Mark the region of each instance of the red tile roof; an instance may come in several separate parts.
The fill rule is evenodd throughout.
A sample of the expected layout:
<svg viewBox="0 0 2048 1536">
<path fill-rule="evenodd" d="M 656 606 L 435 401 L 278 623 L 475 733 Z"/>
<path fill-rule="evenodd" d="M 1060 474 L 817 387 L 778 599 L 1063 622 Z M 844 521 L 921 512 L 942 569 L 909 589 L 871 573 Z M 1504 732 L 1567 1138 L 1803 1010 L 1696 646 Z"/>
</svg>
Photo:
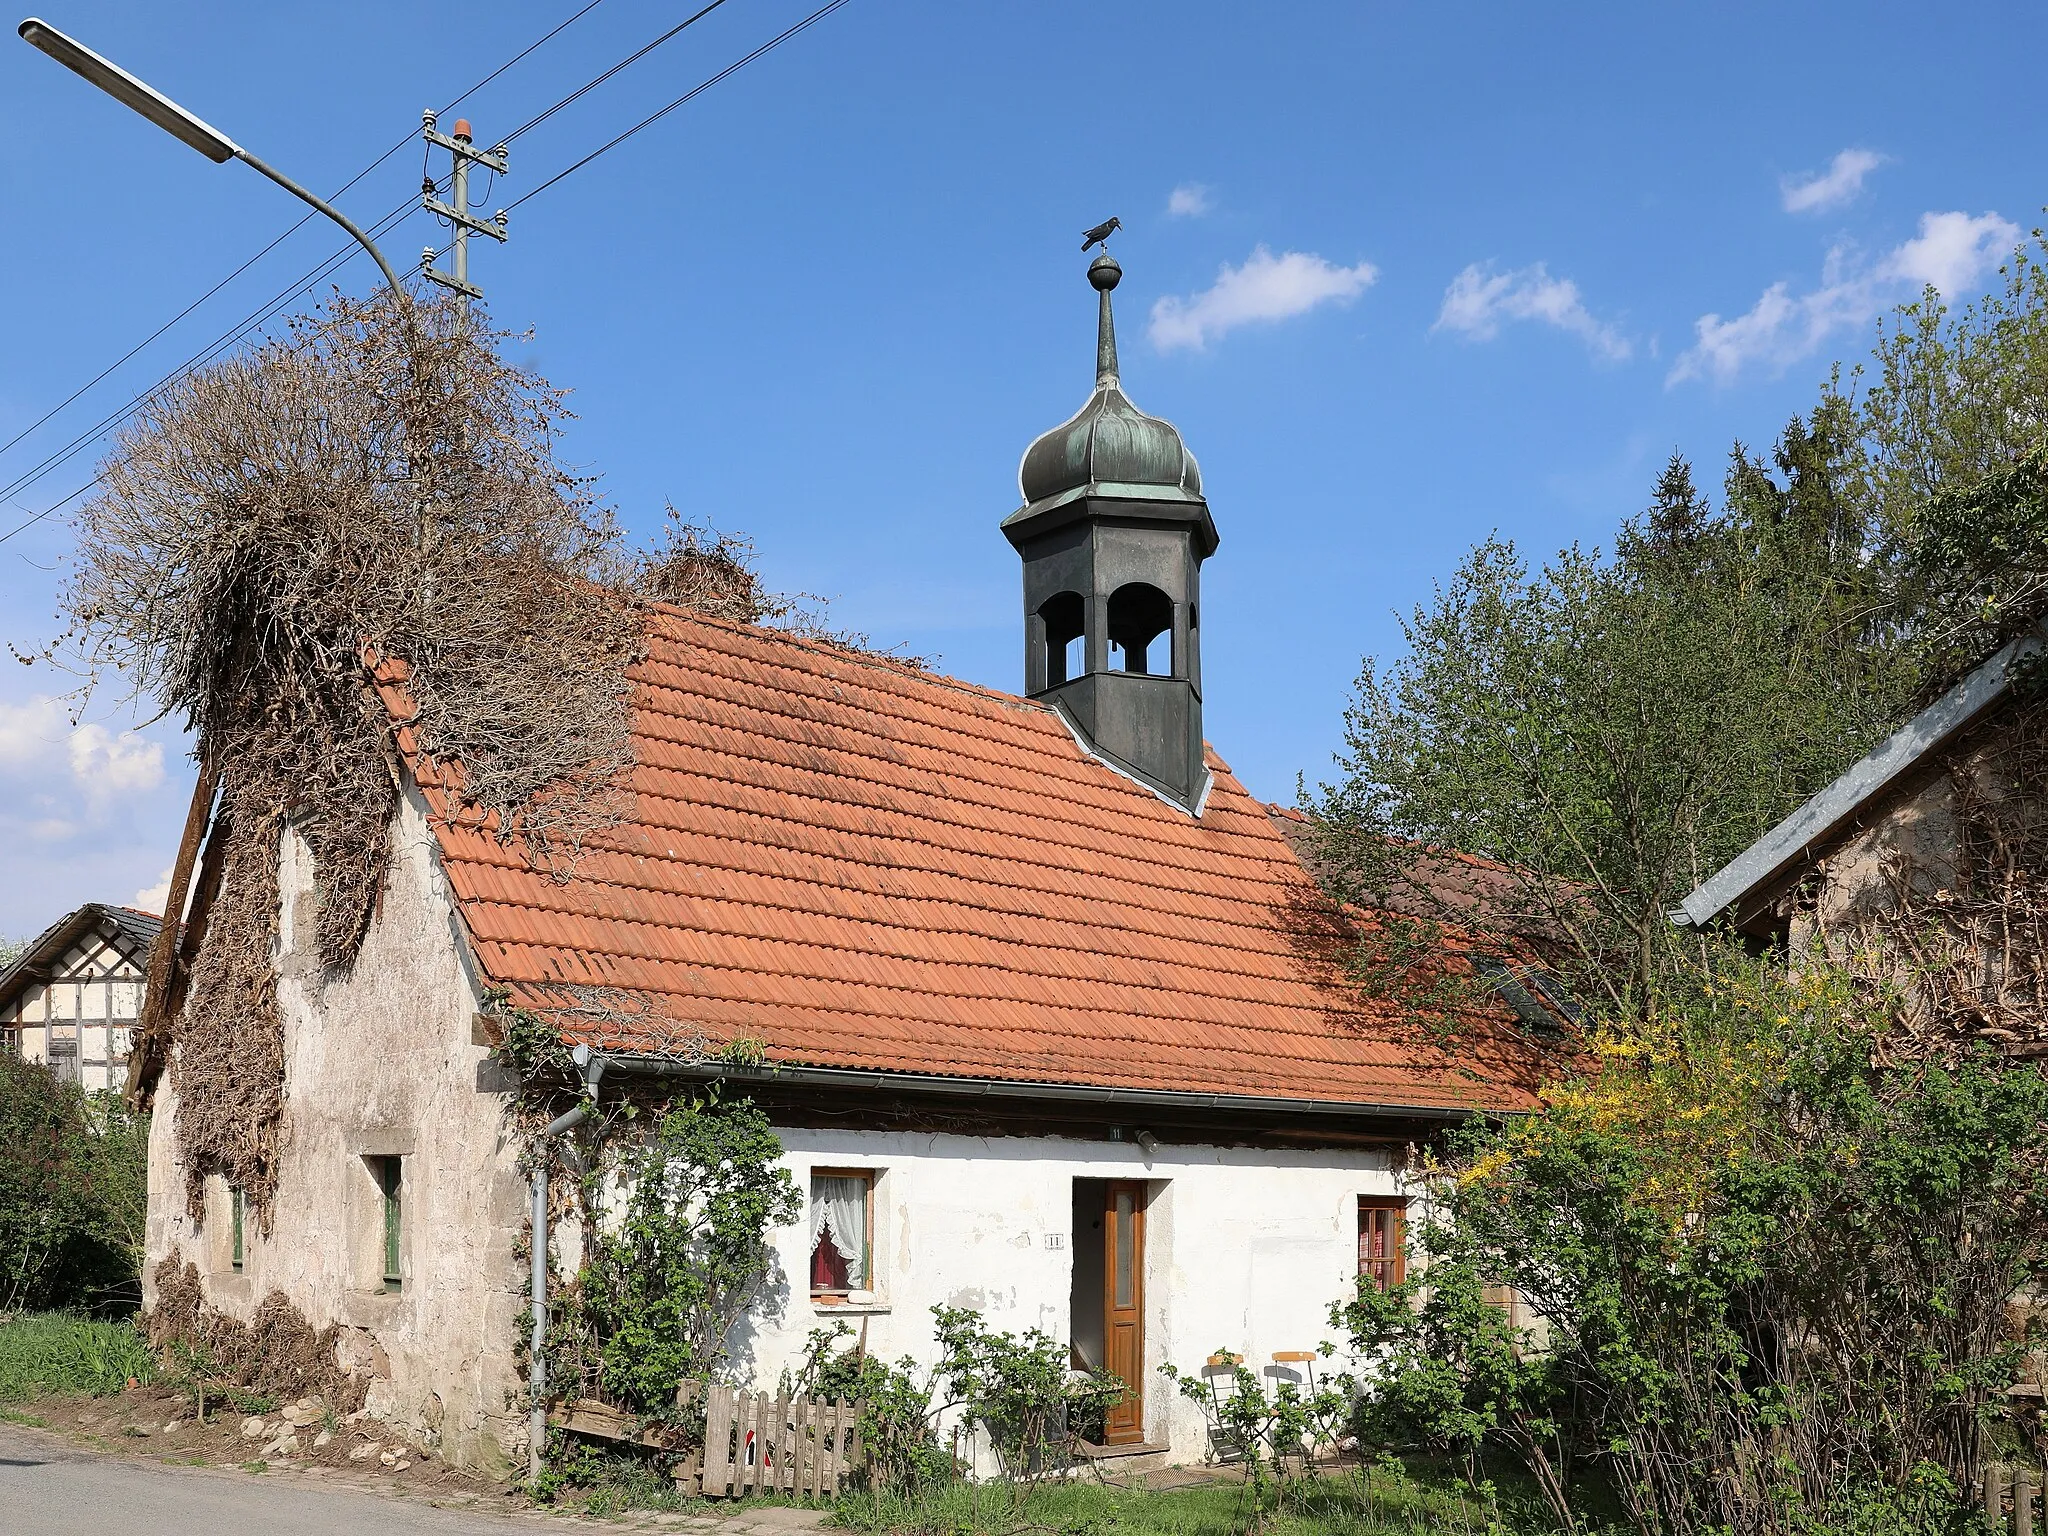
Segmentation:
<svg viewBox="0 0 2048 1536">
<path fill-rule="evenodd" d="M 1215 785 L 1198 820 L 1088 757 L 1049 707 L 834 646 L 661 607 L 649 619 L 647 658 L 634 666 L 635 808 L 625 824 L 593 840 L 567 880 L 556 881 L 475 825 L 439 825 L 446 869 L 482 973 L 522 1007 L 560 1011 L 566 1026 L 618 1049 L 648 1048 L 680 1027 L 760 1042 L 775 1062 L 975 1078 L 1429 1107 L 1526 1107 L 1534 1102 L 1534 1063 L 1502 1020 L 1477 1014 L 1451 1047 L 1351 992 L 1331 959 L 1332 914 L 1264 810 L 1211 752 Z M 596 988 L 650 1011 L 649 1025 L 576 1017 Z M 438 824 L 450 814 L 442 777 L 404 742 Z"/>
</svg>

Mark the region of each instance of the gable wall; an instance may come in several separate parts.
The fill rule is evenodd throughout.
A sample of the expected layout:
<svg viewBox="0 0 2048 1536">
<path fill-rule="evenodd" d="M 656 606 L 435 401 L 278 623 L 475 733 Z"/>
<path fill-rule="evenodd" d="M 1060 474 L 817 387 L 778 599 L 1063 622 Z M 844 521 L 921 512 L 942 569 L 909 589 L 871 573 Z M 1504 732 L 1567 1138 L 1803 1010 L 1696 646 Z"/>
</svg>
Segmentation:
<svg viewBox="0 0 2048 1536">
<path fill-rule="evenodd" d="M 143 988 L 143 970 L 110 941 L 90 933 L 68 948 L 53 968 L 52 979 L 31 984 L 11 1003 L 0 1008 L 0 1030 L 25 1060 L 48 1064 L 89 1091 L 123 1087 L 133 1021 L 139 1016 Z"/>
<path fill-rule="evenodd" d="M 510 1404 L 520 1385 L 513 1363 L 525 1308 L 514 1249 L 525 1228 L 523 1190 L 502 1116 L 505 1101 L 483 1047 L 471 1043 L 472 1017 L 481 1004 L 459 955 L 452 908 L 417 794 L 408 796 L 392 829 L 394 852 L 387 882 L 358 957 L 346 974 L 326 975 L 313 955 L 310 855 L 295 834 L 284 838 L 278 1000 L 285 1027 L 286 1107 L 279 1190 L 268 1233 L 249 1215 L 242 1271 L 232 1268 L 230 1197 L 222 1179 L 208 1180 L 203 1223 L 186 1213 L 186 1182 L 175 1144 L 175 1067 L 166 1075 L 151 1128 L 149 1268 L 174 1251 L 198 1266 L 211 1304 L 247 1318 L 272 1290 L 282 1291 L 316 1326 L 340 1325 L 343 1363 L 377 1372 L 367 1405 L 458 1464 L 494 1468 L 523 1444 L 523 1419 Z M 403 1158 L 402 1289 L 387 1295 L 382 1283 L 382 1199 L 369 1158 Z"/>
</svg>

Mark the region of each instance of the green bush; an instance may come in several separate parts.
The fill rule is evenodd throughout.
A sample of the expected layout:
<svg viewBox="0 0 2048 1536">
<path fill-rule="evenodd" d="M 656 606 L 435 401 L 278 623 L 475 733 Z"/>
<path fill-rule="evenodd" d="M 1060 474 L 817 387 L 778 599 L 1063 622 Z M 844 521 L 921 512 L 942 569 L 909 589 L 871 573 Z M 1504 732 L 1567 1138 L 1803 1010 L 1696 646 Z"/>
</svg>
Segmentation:
<svg viewBox="0 0 2048 1536">
<path fill-rule="evenodd" d="M 130 1321 L 110 1322 L 64 1313 L 47 1312 L 17 1316 L 0 1324 L 0 1402 L 16 1402 L 47 1393 L 84 1393 L 101 1397 L 122 1391 L 131 1378 L 148 1382 L 155 1373 L 155 1363 L 146 1341 Z"/>
<path fill-rule="evenodd" d="M 138 1305 L 145 1208 L 148 1122 L 112 1093 L 87 1094 L 43 1067 L 0 1052 L 0 1313 L 61 1306 L 123 1312 Z"/>
<path fill-rule="evenodd" d="M 1359 1428 L 1381 1444 L 1419 1441 L 1465 1457 L 1490 1448 L 1522 1458 L 1563 1524 L 1588 1486 L 1610 1485 L 1637 1529 L 1662 1535 L 1941 1532 L 1957 1525 L 2028 1346 L 2022 1310 L 2048 1272 L 2048 1083 L 2034 1064 L 1962 1048 L 1950 1059 L 1892 1065 L 1872 1056 L 1877 1022 L 1849 982 L 1815 965 L 1791 980 L 1731 956 L 1686 991 L 1674 987 L 1648 1012 L 1595 1035 L 1596 1067 L 1551 1089 L 1543 1114 L 1468 1134 L 1433 1185 L 1439 1216 L 1419 1233 L 1429 1266 L 1386 1295 L 1364 1285 L 1338 1316 L 1354 1354 L 1375 1360 Z M 1522 1293 L 1539 1327 L 1519 1330 L 1487 1298 L 1502 1283 Z"/>
</svg>

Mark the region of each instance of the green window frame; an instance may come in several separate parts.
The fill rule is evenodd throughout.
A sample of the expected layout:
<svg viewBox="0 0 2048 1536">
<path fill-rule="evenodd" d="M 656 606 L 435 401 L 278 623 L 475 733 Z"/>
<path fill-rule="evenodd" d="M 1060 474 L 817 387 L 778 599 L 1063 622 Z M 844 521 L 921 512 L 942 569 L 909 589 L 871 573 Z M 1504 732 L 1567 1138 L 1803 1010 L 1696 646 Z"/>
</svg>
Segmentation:
<svg viewBox="0 0 2048 1536">
<path fill-rule="evenodd" d="M 381 1194 L 382 1214 L 382 1288 L 389 1293 L 402 1290 L 401 1245 L 403 1209 L 403 1159 L 398 1156 L 386 1156 L 373 1160 Z"/>
<path fill-rule="evenodd" d="M 245 1246 L 245 1197 L 242 1188 L 229 1186 L 229 1197 L 231 1212 L 231 1270 L 239 1272 L 244 1268 Z"/>
</svg>

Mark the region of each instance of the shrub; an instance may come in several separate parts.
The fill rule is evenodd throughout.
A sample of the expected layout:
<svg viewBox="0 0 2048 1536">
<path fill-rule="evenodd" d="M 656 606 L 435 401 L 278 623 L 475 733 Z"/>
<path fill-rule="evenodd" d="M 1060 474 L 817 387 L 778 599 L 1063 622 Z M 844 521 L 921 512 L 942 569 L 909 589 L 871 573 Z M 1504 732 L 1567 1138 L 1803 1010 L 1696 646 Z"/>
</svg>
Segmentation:
<svg viewBox="0 0 2048 1536">
<path fill-rule="evenodd" d="M 769 1232 L 799 1219 L 803 1207 L 796 1184 L 780 1163 L 781 1145 L 763 1113 L 746 1099 L 728 1101 L 711 1089 L 656 1110 L 650 1131 L 618 1154 L 612 1166 L 624 1191 L 616 1208 L 599 1215 L 595 1243 L 551 1330 L 550 1378 L 562 1383 L 579 1380 L 615 1403 L 651 1417 L 672 1417 L 679 1383 L 711 1376 L 724 1359 L 730 1332 L 757 1296 L 773 1261 Z M 585 1193 L 589 1200 L 599 1187 L 595 1173 Z"/>
<path fill-rule="evenodd" d="M 1440 1217 L 1421 1225 L 1428 1270 L 1386 1297 L 1364 1290 L 1340 1313 L 1354 1351 L 1376 1359 L 1363 1423 L 1382 1439 L 1414 1438 L 1466 1453 L 1490 1442 L 1525 1459 L 1563 1521 L 1574 1472 L 1605 1474 L 1637 1528 L 1670 1536 L 1709 1531 L 1934 1530 L 1959 1512 L 2027 1345 L 2007 1316 L 2048 1270 L 2048 1084 L 2037 1065 L 1964 1050 L 1947 1063 L 1889 1064 L 1877 1049 L 1882 1023 L 1847 980 L 1816 968 L 1792 980 L 1729 958 L 1637 1019 L 1597 1036 L 1598 1064 L 1553 1091 L 1542 1115 L 1465 1135 L 1435 1184 Z M 1524 1295 L 1540 1327 L 1528 1334 L 1508 1327 L 1485 1288 L 1504 1282 Z"/>
<path fill-rule="evenodd" d="M 139 1279 L 145 1205 L 147 1123 L 113 1094 L 86 1094 L 45 1067 L 0 1053 L 0 1315 L 13 1310 L 73 1306 L 92 1308 L 131 1307 L 140 1302 Z"/>
</svg>

